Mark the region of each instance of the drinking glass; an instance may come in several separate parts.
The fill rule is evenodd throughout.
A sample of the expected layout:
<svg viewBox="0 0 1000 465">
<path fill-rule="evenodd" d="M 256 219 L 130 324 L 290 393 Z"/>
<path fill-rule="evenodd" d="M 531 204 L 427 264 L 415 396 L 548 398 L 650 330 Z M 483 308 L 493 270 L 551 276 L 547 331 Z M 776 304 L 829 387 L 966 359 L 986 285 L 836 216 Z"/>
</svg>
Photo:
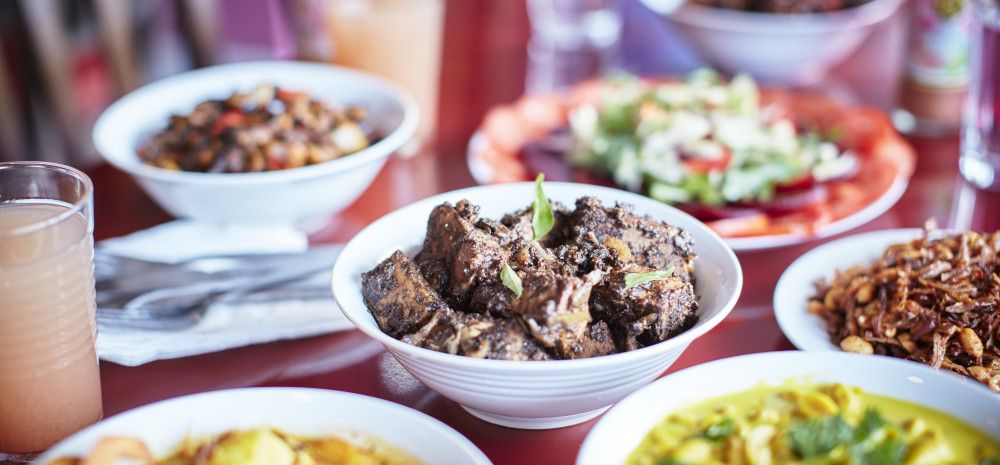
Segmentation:
<svg viewBox="0 0 1000 465">
<path fill-rule="evenodd" d="M 95 291 L 93 258 L 92 183 L 86 175 L 71 167 L 45 162 L 0 162 L 0 462 L 16 463 L 23 462 L 74 432 L 100 419 L 102 415 L 101 389 L 96 351 Z"/>
<path fill-rule="evenodd" d="M 420 111 L 420 122 L 413 142 L 401 151 L 411 155 L 421 145 L 433 137 L 437 116 L 437 101 L 444 26 L 444 0 L 327 0 L 327 22 L 333 43 L 332 48 L 335 63 L 367 71 L 393 81 L 415 97 Z"/>
<path fill-rule="evenodd" d="M 546 92 L 562 90 L 584 79 L 602 75 L 619 65 L 623 18 L 619 0 L 528 0 L 527 4 L 532 33 L 528 48 L 528 63 L 525 87 L 528 92 Z"/>
<path fill-rule="evenodd" d="M 963 177 L 976 187 L 993 191 L 1000 191 L 1000 130 L 997 126 L 997 118 L 1000 113 L 1000 9 L 996 0 L 977 0 L 972 2 L 976 12 L 973 16 L 969 88 L 964 110 L 962 144 L 959 166 Z"/>
</svg>

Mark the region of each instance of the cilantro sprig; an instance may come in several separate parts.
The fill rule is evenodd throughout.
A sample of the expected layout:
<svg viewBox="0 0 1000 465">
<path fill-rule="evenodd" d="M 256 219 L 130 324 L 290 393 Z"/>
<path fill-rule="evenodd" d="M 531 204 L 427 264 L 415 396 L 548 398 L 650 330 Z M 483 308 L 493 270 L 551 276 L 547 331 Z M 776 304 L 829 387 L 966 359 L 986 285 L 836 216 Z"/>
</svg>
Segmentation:
<svg viewBox="0 0 1000 465">
<path fill-rule="evenodd" d="M 908 448 L 902 431 L 895 425 L 890 423 L 876 409 L 868 409 L 856 426 L 851 426 L 839 415 L 795 422 L 790 425 L 787 432 L 787 438 L 794 451 L 800 458 L 807 459 L 827 456 L 837 448 L 844 447 L 851 458 L 850 463 L 856 465 L 902 465 L 907 454 Z M 893 429 L 894 434 L 878 434 L 881 430 Z"/>
</svg>

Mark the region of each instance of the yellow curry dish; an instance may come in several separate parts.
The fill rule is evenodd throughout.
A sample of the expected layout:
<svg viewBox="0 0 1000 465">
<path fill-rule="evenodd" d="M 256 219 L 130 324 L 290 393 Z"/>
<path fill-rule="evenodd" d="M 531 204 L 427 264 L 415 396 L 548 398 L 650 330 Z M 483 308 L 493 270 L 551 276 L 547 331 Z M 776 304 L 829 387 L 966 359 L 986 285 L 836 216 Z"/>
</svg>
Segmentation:
<svg viewBox="0 0 1000 465">
<path fill-rule="evenodd" d="M 904 401 L 876 395 L 842 384 L 812 384 L 797 383 L 781 386 L 760 386 L 743 392 L 714 398 L 672 413 L 653 428 L 628 458 L 626 465 L 1000 465 L 1000 442 L 969 425 L 942 412 Z"/>
<path fill-rule="evenodd" d="M 116 465 L 121 463 L 163 465 L 425 465 L 421 461 L 394 447 L 370 441 L 362 445 L 334 436 L 311 437 L 288 434 L 273 428 L 262 427 L 246 430 L 235 430 L 199 440 L 187 440 L 173 453 L 165 458 L 155 459 L 145 444 L 140 439 L 125 437 L 107 437 L 98 442 L 88 457 L 62 457 L 47 465 Z"/>
</svg>

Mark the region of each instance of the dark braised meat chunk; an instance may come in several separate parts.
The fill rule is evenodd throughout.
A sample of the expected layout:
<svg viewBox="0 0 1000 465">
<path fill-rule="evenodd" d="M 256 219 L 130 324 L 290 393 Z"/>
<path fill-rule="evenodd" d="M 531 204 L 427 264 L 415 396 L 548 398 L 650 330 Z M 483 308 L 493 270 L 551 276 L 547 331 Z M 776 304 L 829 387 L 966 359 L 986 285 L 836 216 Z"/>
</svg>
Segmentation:
<svg viewBox="0 0 1000 465">
<path fill-rule="evenodd" d="M 551 358 L 546 351 L 533 341 L 518 321 L 513 319 L 503 320 L 481 315 L 470 314 L 465 316 L 465 324 L 461 329 L 461 355 L 479 358 L 511 360 L 546 360 Z"/>
<path fill-rule="evenodd" d="M 506 287 L 498 280 L 493 282 L 479 285 L 473 290 L 469 304 L 469 308 L 470 312 L 488 315 L 499 318 L 508 318 L 512 317 L 510 311 L 511 303 L 516 297 L 512 291 Z"/>
<path fill-rule="evenodd" d="M 402 336 L 400 340 L 407 343 L 432 350 L 454 354 L 458 354 L 460 342 L 460 314 L 448 308 L 434 310 L 428 319 L 416 332 Z"/>
<path fill-rule="evenodd" d="M 372 270 L 362 275 L 362 289 L 364 300 L 379 326 L 386 333 L 397 338 L 417 330 L 438 310 L 449 309 L 447 305 L 422 277 L 416 264 L 401 251 L 397 251 Z"/>
<path fill-rule="evenodd" d="M 474 229 L 467 236 L 457 243 L 452 253 L 452 260 L 448 285 L 446 289 L 447 296 L 459 306 L 466 306 L 471 297 L 472 292 L 478 285 L 496 282 L 499 275 L 498 271 L 508 259 L 509 251 L 502 247 L 496 238 L 481 230 Z"/>
<path fill-rule="evenodd" d="M 576 352 L 575 346 L 581 343 L 578 341 L 586 336 L 591 317 L 589 310 L 590 289 L 601 279 L 601 271 L 593 272 L 582 278 L 557 274 L 551 271 L 544 270 L 525 273 L 522 277 L 523 294 L 512 302 L 511 312 L 521 318 L 536 341 L 546 348 L 553 349 L 561 357 L 565 358 Z"/>
<path fill-rule="evenodd" d="M 633 213 L 627 206 L 604 207 L 596 198 L 581 198 L 572 212 L 556 203 L 553 208 L 555 225 L 540 241 L 534 238 L 531 207 L 505 216 L 501 221 L 480 217 L 478 208 L 467 201 L 436 206 L 429 217 L 423 248 L 412 261 L 398 251 L 362 277 L 365 302 L 383 331 L 408 343 L 432 350 L 470 357 L 509 360 L 581 359 L 636 349 L 665 340 L 690 327 L 697 319 L 698 306 L 691 277 L 694 255 L 690 236 L 680 229 Z M 673 269 L 671 276 L 626 288 L 626 276 L 632 273 L 662 272 Z M 516 276 L 501 273 L 508 265 Z"/>
<path fill-rule="evenodd" d="M 503 320 L 484 315 L 465 314 L 448 309 L 440 309 L 435 311 L 430 319 L 417 331 L 399 338 L 404 342 L 436 351 L 479 358 L 506 360 L 545 360 L 550 359 L 549 355 L 529 337 L 521 325 L 515 320 Z"/>
<path fill-rule="evenodd" d="M 421 250 L 415 258 L 416 263 L 420 266 L 421 272 L 430 284 L 439 292 L 443 293 L 448 285 L 452 258 L 457 244 L 475 229 L 473 223 L 476 219 L 476 209 L 467 202 L 463 201 L 458 203 L 457 207 L 447 203 L 435 207 L 428 220 L 427 233 Z"/>
<path fill-rule="evenodd" d="M 645 283 L 626 289 L 625 276 L 630 273 L 644 273 L 656 270 L 633 264 L 621 269 L 612 271 L 592 290 L 591 309 L 594 318 L 608 321 L 617 336 L 618 343 L 622 350 L 632 350 L 666 340 L 693 325 L 697 319 L 698 304 L 692 284 L 676 276 Z"/>
<path fill-rule="evenodd" d="M 433 209 L 429 222 L 423 250 L 417 255 L 416 261 L 425 277 L 450 304 L 456 307 L 467 307 L 476 287 L 480 285 L 490 285 L 498 282 L 498 271 L 506 261 L 510 253 L 502 244 L 498 235 L 505 235 L 509 232 L 500 224 L 479 221 L 478 208 L 463 200 L 452 207 L 448 202 Z M 488 226 L 484 230 L 477 225 Z M 511 240 L 504 237 L 505 242 Z"/>
<path fill-rule="evenodd" d="M 563 268 L 567 274 L 579 275 L 598 270 L 606 270 L 620 267 L 631 260 L 631 251 L 620 239 L 613 237 L 606 237 L 603 244 L 594 233 L 586 233 L 575 238 L 572 242 L 559 246 L 554 252 Z"/>
<path fill-rule="evenodd" d="M 689 233 L 678 228 L 634 213 L 627 206 L 619 205 L 610 208 L 604 207 L 598 199 L 591 197 L 584 197 L 577 201 L 576 208 L 567 220 L 570 228 L 570 240 L 572 244 L 582 248 L 594 248 L 596 243 L 613 250 L 615 255 L 625 262 L 631 262 L 658 270 L 665 270 L 672 267 L 676 276 L 689 280 L 693 267 L 694 256 L 692 239 Z"/>
<path fill-rule="evenodd" d="M 603 321 L 596 321 L 589 325 L 586 332 L 581 336 L 573 340 L 562 340 L 557 343 L 557 351 L 563 358 L 568 359 L 586 358 L 611 354 L 617 352 L 617 348 L 607 323 Z"/>
</svg>

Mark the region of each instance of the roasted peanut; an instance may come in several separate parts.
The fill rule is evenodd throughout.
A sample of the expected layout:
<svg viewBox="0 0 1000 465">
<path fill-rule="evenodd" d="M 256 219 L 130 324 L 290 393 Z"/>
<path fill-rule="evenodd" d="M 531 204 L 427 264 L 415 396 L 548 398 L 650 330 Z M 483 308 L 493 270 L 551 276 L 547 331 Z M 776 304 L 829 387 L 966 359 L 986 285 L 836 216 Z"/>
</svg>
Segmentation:
<svg viewBox="0 0 1000 465">
<path fill-rule="evenodd" d="M 966 327 L 961 330 L 959 334 L 961 344 L 966 353 L 978 359 L 982 358 L 983 350 L 983 345 L 981 340 L 973 329 Z"/>
<path fill-rule="evenodd" d="M 837 309 L 838 303 L 840 299 L 842 292 L 839 288 L 834 288 L 829 291 L 824 298 L 824 305 L 827 311 L 833 311 Z"/>
<path fill-rule="evenodd" d="M 968 368 L 968 371 L 971 376 L 977 380 L 985 384 L 988 384 L 991 377 L 989 371 L 985 368 L 981 366 L 976 365 Z"/>
<path fill-rule="evenodd" d="M 896 337 L 898 341 L 904 349 L 911 353 L 915 351 L 917 347 L 910 334 L 905 332 L 897 335 Z"/>
<path fill-rule="evenodd" d="M 849 352 L 869 355 L 874 353 L 874 348 L 870 343 L 859 337 L 854 335 L 844 338 L 840 343 L 840 347 L 845 351 Z"/>
<path fill-rule="evenodd" d="M 869 282 L 862 285 L 857 291 L 855 298 L 857 303 L 861 305 L 865 305 L 872 301 L 875 295 L 875 288 L 873 284 Z"/>
</svg>

